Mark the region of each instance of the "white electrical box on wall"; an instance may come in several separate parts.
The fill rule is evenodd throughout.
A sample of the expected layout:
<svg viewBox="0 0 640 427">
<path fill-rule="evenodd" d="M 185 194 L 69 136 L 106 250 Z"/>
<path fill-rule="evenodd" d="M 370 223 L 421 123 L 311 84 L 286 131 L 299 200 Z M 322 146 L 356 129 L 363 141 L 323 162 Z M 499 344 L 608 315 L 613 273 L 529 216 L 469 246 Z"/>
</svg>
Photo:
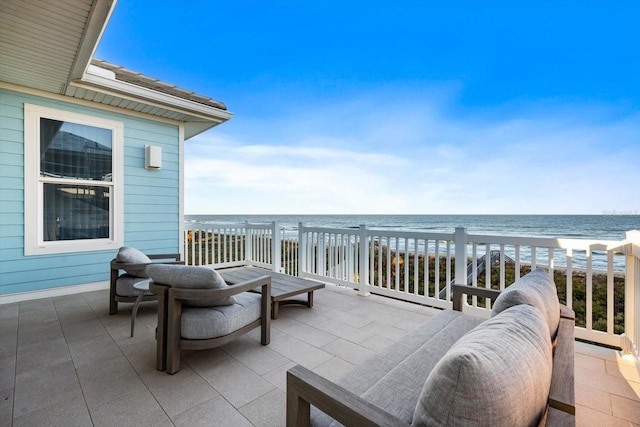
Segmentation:
<svg viewBox="0 0 640 427">
<path fill-rule="evenodd" d="M 156 170 L 161 168 L 162 158 L 162 152 L 161 147 L 155 146 L 145 145 L 145 168 L 148 169 Z"/>
</svg>

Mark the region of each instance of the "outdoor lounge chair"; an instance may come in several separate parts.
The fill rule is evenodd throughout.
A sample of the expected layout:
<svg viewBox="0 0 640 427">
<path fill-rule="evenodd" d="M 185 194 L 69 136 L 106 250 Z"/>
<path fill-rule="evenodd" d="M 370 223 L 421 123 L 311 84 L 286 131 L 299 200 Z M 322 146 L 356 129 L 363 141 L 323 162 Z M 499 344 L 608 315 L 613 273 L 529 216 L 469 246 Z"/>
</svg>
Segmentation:
<svg viewBox="0 0 640 427">
<path fill-rule="evenodd" d="M 261 327 L 261 344 L 268 345 L 270 341 L 271 295 L 271 278 L 267 275 L 229 286 L 213 268 L 207 267 L 167 265 L 152 265 L 147 268 L 151 278 L 150 291 L 158 296 L 158 312 L 156 368 L 172 375 L 180 370 L 180 354 L 182 349 L 205 349 L 221 346 L 258 327 Z"/>
<path fill-rule="evenodd" d="M 110 295 L 109 314 L 115 314 L 118 309 L 118 302 L 134 303 L 141 292 L 133 288 L 136 283 L 150 280 L 146 272 L 147 266 L 155 262 L 159 262 L 175 264 L 184 264 L 184 261 L 180 261 L 180 254 L 157 254 L 147 255 L 140 251 L 134 248 L 122 247 L 115 258 L 111 261 L 110 266 L 111 270 L 110 277 Z M 148 291 L 143 297 L 142 301 L 154 300 L 158 298 Z M 125 273 L 120 274 L 121 270 Z"/>
</svg>

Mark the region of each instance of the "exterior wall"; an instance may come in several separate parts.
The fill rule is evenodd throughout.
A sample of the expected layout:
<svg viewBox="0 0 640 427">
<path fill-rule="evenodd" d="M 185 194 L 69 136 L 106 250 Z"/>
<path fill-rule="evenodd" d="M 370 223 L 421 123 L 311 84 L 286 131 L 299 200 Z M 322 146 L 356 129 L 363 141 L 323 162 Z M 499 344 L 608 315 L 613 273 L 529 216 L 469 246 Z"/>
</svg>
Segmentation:
<svg viewBox="0 0 640 427">
<path fill-rule="evenodd" d="M 174 253 L 180 250 L 181 213 L 180 208 L 180 174 L 181 126 L 176 123 L 165 123 L 91 107 L 81 104 L 12 91 L 0 88 L 0 295 L 18 293 L 104 281 L 109 279 L 109 262 L 115 255 L 116 251 L 103 251 L 48 255 L 24 256 L 24 147 L 23 104 L 27 103 L 120 121 L 124 126 L 124 198 L 124 244 L 149 253 Z M 158 170 L 147 170 L 144 166 L 144 145 L 154 145 L 162 147 L 162 168 Z"/>
</svg>

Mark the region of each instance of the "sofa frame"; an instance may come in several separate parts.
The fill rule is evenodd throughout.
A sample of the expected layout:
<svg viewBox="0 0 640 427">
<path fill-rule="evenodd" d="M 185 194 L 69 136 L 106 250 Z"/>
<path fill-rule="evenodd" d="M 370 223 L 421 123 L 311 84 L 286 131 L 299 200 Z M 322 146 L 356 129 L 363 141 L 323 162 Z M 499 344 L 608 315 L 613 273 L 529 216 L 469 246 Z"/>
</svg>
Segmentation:
<svg viewBox="0 0 640 427">
<path fill-rule="evenodd" d="M 408 424 L 369 402 L 308 369 L 299 365 L 290 369 L 287 374 L 286 426 L 291 427 L 310 426 L 311 404 L 337 421 L 347 426 L 408 426 Z M 561 305 L 560 321 L 554 346 L 552 378 L 546 412 L 540 421 L 540 426 L 575 426 L 574 334 L 575 320 L 575 313 L 565 306 Z M 501 291 L 483 288 L 455 284 L 452 288 L 453 296 L 453 306 L 455 310 L 462 311 L 464 299 L 467 295 L 496 299 Z"/>
</svg>

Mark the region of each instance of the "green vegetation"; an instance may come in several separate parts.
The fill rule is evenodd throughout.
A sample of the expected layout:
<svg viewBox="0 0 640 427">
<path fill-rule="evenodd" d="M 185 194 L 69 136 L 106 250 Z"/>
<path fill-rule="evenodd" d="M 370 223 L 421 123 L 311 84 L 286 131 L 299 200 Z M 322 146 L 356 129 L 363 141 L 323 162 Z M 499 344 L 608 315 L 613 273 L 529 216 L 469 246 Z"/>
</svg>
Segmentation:
<svg viewBox="0 0 640 427">
<path fill-rule="evenodd" d="M 404 292 L 407 285 L 409 293 L 413 293 L 417 283 L 419 295 L 424 295 L 424 255 L 418 255 L 418 281 L 415 280 L 415 255 L 411 253 L 407 255 L 393 251 L 387 254 L 387 248 L 375 246 L 374 251 L 374 274 L 371 280 L 372 285 L 377 286 L 379 282 L 381 286 Z M 592 313 L 592 329 L 600 331 L 607 331 L 607 275 L 597 273 L 592 275 L 591 281 Z M 573 272 L 571 277 L 572 283 L 572 307 L 576 314 L 576 326 L 586 327 L 587 275 L 583 272 Z M 624 277 L 616 276 L 613 283 L 613 299 L 614 333 L 619 334 L 624 333 L 624 292 L 625 282 Z M 554 274 L 554 281 L 556 285 L 560 302 L 566 305 L 567 295 L 567 279 L 566 272 L 562 269 L 555 269 Z M 436 275 L 435 259 L 432 254 L 429 258 L 429 286 L 427 296 L 433 297 L 435 293 L 434 279 Z M 506 262 L 504 270 L 505 287 L 516 281 L 516 270 L 514 262 Z M 446 258 L 442 255 L 439 260 L 439 290 L 446 286 Z M 491 289 L 499 289 L 500 279 L 500 271 L 495 264 L 491 269 Z M 521 264 L 519 277 L 522 277 L 531 271 L 531 266 Z M 482 287 L 486 282 L 486 271 L 478 274 L 477 283 Z M 486 303 L 483 298 L 478 298 L 478 306 L 486 308 Z M 451 258 L 451 267 L 452 277 L 455 270 L 455 259 Z M 385 275 L 388 260 L 391 266 L 390 274 Z M 379 277 L 378 262 L 382 263 L 382 277 Z M 405 275 L 404 262 L 408 262 L 408 275 Z M 409 282 L 404 284 L 407 277 Z"/>
</svg>

